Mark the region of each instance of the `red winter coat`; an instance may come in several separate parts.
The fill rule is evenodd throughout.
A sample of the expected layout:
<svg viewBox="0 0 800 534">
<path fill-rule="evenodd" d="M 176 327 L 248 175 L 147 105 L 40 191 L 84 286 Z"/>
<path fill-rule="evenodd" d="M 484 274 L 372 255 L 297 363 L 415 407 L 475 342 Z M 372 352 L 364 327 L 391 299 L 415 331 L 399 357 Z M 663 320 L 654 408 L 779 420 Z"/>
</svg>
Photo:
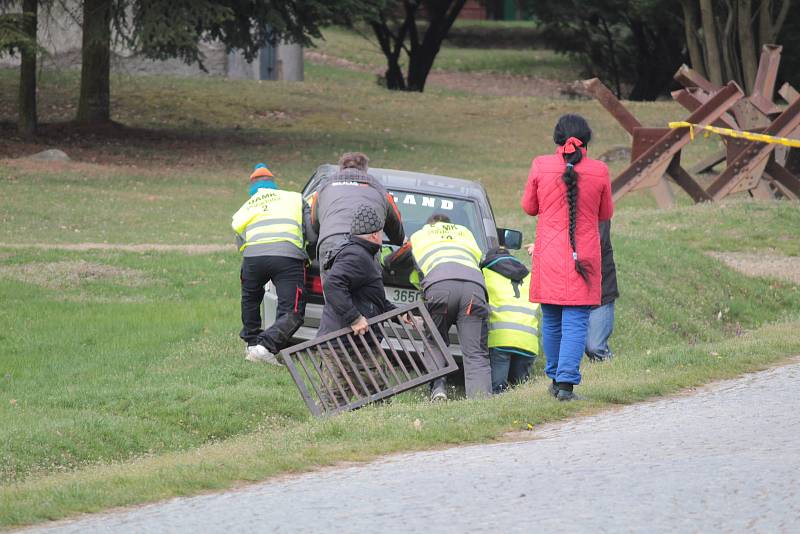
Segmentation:
<svg viewBox="0 0 800 534">
<path fill-rule="evenodd" d="M 540 156 L 533 160 L 521 205 L 524 211 L 532 216 L 538 216 L 534 251 L 532 261 L 532 274 L 529 299 L 533 302 L 562 305 L 599 305 L 601 301 L 602 280 L 600 239 L 598 229 L 598 221 L 609 220 L 613 214 L 613 205 L 608 168 L 603 162 L 587 158 L 585 149 L 581 149 L 585 156 L 573 169 L 578 173 L 577 218 L 575 234 L 578 259 L 583 262 L 588 278 L 585 282 L 575 269 L 569 238 L 569 210 L 566 198 L 566 187 L 561 178 L 567 167 L 562 155 L 563 148 L 559 147 L 555 155 Z"/>
</svg>

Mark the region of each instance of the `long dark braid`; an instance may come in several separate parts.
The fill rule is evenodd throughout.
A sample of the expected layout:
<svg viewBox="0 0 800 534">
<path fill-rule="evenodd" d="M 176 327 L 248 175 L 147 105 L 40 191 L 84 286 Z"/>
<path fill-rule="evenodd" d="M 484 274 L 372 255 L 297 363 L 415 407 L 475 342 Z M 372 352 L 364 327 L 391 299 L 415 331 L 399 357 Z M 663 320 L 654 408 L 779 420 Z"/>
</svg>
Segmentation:
<svg viewBox="0 0 800 534">
<path fill-rule="evenodd" d="M 591 138 L 591 131 L 586 120 L 577 115 L 568 114 L 561 117 L 555 129 L 554 140 L 558 145 L 564 146 L 568 141 L 572 142 L 573 137 L 580 141 L 579 146 L 575 146 L 572 152 L 564 151 L 563 156 L 567 164 L 562 179 L 567 188 L 566 197 L 569 209 L 569 237 L 575 269 L 584 280 L 588 281 L 588 274 L 586 264 L 578 258 L 575 235 L 577 222 L 578 174 L 574 168 L 581 160 L 583 156 L 580 146 L 586 146 Z"/>
</svg>

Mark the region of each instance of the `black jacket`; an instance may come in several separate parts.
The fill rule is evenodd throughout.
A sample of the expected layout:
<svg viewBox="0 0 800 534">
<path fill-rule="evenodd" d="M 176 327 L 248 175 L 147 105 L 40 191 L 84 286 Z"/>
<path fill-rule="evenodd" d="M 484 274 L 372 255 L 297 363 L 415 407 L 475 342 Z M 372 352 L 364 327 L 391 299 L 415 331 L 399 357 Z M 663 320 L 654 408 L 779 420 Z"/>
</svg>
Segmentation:
<svg viewBox="0 0 800 534">
<path fill-rule="evenodd" d="M 356 237 L 349 237 L 338 249 L 334 249 L 324 261 L 331 265 L 324 284 L 324 293 L 325 301 L 318 336 L 349 326 L 361 315 L 370 318 L 395 309 L 395 306 L 386 300 L 382 274 L 376 266 L 375 255 L 381 246 Z"/>
<path fill-rule="evenodd" d="M 619 297 L 619 293 L 617 284 L 616 269 L 610 235 L 610 229 L 611 221 L 604 221 L 599 223 L 599 228 L 601 244 L 602 264 L 602 288 L 601 305 L 607 304 Z"/>
</svg>

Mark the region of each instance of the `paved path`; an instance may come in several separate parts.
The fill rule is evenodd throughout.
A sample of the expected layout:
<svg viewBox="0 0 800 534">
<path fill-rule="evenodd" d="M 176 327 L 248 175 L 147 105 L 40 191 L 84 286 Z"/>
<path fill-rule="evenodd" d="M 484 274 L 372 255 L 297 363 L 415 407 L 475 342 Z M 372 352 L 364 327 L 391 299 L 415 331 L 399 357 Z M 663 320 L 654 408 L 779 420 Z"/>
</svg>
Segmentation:
<svg viewBox="0 0 800 534">
<path fill-rule="evenodd" d="M 717 384 L 694 395 L 660 400 L 548 427 L 539 432 L 540 440 L 477 446 L 395 456 L 366 465 L 318 472 L 261 484 L 226 493 L 179 499 L 136 509 L 56 524 L 36 532 L 395 532 L 629 532 L 743 532 L 800 532 L 800 363 Z"/>
</svg>

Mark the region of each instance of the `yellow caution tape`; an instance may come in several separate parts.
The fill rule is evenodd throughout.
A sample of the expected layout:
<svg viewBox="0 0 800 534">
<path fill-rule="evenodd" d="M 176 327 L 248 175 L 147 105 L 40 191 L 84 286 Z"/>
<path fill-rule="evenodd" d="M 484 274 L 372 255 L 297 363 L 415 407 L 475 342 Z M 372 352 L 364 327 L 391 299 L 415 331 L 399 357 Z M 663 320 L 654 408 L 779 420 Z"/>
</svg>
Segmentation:
<svg viewBox="0 0 800 534">
<path fill-rule="evenodd" d="M 709 125 L 704 125 L 694 124 L 683 121 L 671 122 L 667 125 L 672 129 L 681 128 L 690 128 L 690 139 L 694 141 L 694 129 L 706 130 L 706 137 L 711 132 L 730 137 L 771 144 L 778 144 L 783 146 L 800 148 L 800 139 L 793 139 L 762 134 L 744 131 L 739 131 L 727 128 L 722 128 Z"/>
</svg>

